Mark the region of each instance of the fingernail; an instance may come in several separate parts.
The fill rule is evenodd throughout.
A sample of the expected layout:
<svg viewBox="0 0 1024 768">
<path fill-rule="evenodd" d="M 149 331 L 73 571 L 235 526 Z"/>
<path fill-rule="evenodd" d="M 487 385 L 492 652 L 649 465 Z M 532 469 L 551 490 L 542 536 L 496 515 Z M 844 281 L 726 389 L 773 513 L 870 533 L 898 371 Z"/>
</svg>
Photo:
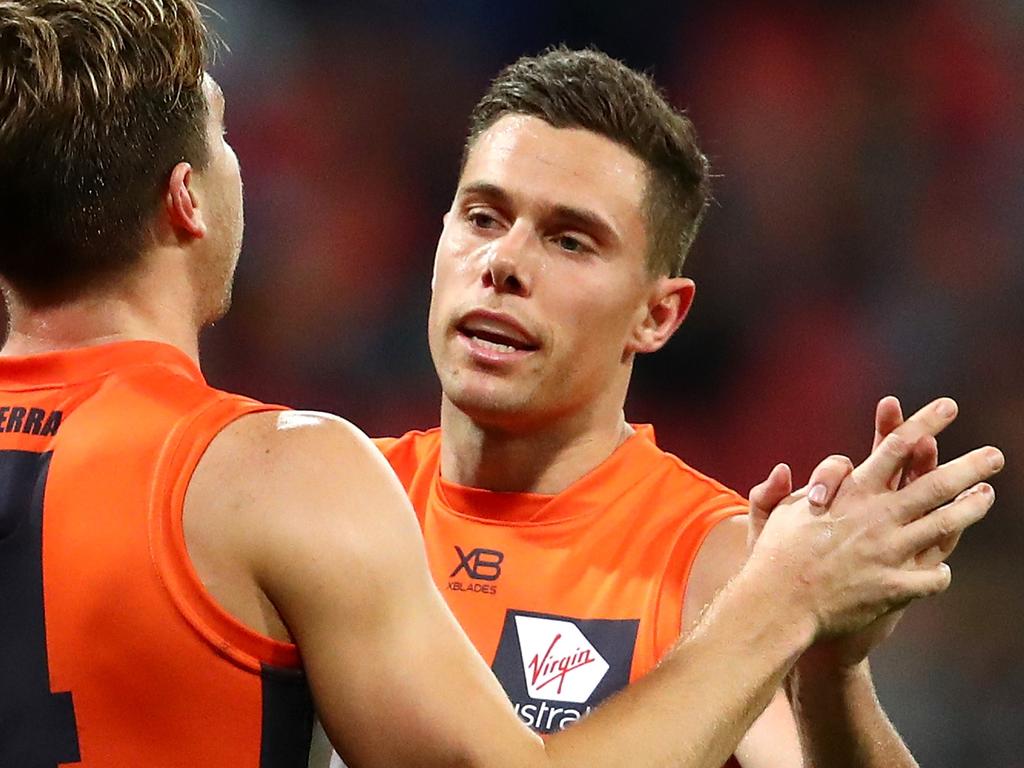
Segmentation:
<svg viewBox="0 0 1024 768">
<path fill-rule="evenodd" d="M 946 418 L 950 418 L 956 414 L 956 407 L 954 401 L 948 399 L 944 399 L 938 404 L 937 411 L 940 416 Z"/>
<path fill-rule="evenodd" d="M 827 489 L 825 485 L 818 483 L 811 487 L 808 496 L 809 501 L 814 504 L 820 506 L 825 503 L 827 496 Z"/>
<path fill-rule="evenodd" d="M 992 470 L 998 470 L 1002 468 L 1004 464 L 1004 455 L 997 449 L 990 449 L 987 453 L 987 459 Z"/>
</svg>

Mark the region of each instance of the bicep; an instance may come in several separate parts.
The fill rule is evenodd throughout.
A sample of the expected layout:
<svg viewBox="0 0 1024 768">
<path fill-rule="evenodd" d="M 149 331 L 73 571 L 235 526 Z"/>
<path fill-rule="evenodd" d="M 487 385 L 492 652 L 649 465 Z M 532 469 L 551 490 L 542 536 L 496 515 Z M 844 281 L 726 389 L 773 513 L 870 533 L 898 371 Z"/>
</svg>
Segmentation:
<svg viewBox="0 0 1024 768">
<path fill-rule="evenodd" d="M 684 635 L 690 632 L 699 620 L 704 610 L 714 599 L 717 594 L 742 568 L 747 559 L 747 516 L 735 515 L 722 520 L 713 527 L 701 545 L 694 560 L 686 586 L 681 619 L 681 631 Z"/>
<path fill-rule="evenodd" d="M 263 563 L 261 582 L 298 644 L 321 719 L 332 742 L 349 764 L 364 766 L 479 764 L 488 746 L 499 752 L 525 750 L 540 744 L 514 716 L 499 685 L 458 626 L 430 578 L 418 525 L 405 494 L 379 454 L 367 443 L 341 450 L 333 471 L 309 479 L 311 486 L 290 501 Z"/>
</svg>

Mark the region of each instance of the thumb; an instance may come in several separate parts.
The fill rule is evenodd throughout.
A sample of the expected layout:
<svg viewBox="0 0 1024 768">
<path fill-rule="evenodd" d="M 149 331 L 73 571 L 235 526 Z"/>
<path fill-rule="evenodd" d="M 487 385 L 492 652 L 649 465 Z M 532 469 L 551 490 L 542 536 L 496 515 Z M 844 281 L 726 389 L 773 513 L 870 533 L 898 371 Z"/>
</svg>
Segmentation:
<svg viewBox="0 0 1024 768">
<path fill-rule="evenodd" d="M 792 473 L 790 467 L 786 464 L 782 463 L 775 466 L 764 481 L 753 487 L 749 493 L 748 544 L 751 549 L 760 535 L 771 513 L 778 504 L 792 492 Z"/>
</svg>

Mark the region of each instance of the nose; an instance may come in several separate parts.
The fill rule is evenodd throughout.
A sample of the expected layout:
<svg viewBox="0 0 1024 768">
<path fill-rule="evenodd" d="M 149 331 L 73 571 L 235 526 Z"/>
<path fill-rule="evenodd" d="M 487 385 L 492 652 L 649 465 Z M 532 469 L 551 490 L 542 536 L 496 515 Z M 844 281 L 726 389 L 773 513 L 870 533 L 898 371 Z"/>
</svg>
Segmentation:
<svg viewBox="0 0 1024 768">
<path fill-rule="evenodd" d="M 486 287 L 492 288 L 498 293 L 509 293 L 522 296 L 529 295 L 531 281 L 528 275 L 527 252 L 529 245 L 529 235 L 525 227 L 513 226 L 503 237 L 491 243 L 482 277 Z"/>
</svg>

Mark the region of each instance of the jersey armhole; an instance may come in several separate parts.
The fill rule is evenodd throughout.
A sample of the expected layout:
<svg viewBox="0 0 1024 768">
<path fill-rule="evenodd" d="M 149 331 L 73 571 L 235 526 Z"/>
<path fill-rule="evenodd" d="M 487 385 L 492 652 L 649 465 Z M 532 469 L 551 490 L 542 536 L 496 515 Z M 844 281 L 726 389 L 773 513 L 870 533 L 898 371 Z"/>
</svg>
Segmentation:
<svg viewBox="0 0 1024 768">
<path fill-rule="evenodd" d="M 682 631 L 683 605 L 691 571 L 700 549 L 711 532 L 718 524 L 729 518 L 747 513 L 748 509 L 730 498 L 730 504 L 696 515 L 680 534 L 673 548 L 670 563 L 661 585 L 655 617 L 654 636 L 654 654 L 657 663 L 677 644 Z"/>
<path fill-rule="evenodd" d="M 155 569 L 179 612 L 198 634 L 223 656 L 249 671 L 260 673 L 267 666 L 279 668 L 301 668 L 301 662 L 297 646 L 265 636 L 246 626 L 222 608 L 204 586 L 190 559 L 185 542 L 183 520 L 185 496 L 196 467 L 212 441 L 229 424 L 246 415 L 286 409 L 222 393 L 220 397 L 183 420 L 169 437 L 161 454 L 150 501 L 149 522 L 150 553 Z"/>
</svg>

